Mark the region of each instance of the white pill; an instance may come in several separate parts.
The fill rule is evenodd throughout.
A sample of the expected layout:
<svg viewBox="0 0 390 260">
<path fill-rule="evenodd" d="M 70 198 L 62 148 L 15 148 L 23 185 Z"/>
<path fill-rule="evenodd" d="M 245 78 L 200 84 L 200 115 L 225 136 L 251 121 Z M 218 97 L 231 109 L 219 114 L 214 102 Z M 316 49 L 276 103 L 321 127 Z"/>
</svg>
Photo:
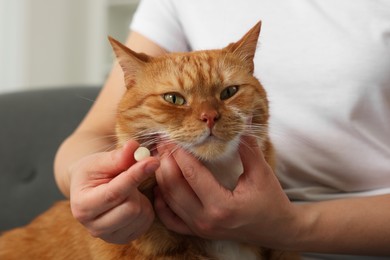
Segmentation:
<svg viewBox="0 0 390 260">
<path fill-rule="evenodd" d="M 148 148 L 144 147 L 139 147 L 134 153 L 134 157 L 136 161 L 140 161 L 148 157 L 150 157 L 151 154 Z"/>
</svg>

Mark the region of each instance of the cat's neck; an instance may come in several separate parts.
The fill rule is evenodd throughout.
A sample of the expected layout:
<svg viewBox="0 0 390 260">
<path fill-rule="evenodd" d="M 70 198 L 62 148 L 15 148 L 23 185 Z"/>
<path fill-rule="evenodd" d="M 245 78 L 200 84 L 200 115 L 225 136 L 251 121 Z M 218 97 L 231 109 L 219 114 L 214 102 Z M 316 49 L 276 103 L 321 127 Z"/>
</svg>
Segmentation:
<svg viewBox="0 0 390 260">
<path fill-rule="evenodd" d="M 236 187 L 239 176 L 243 173 L 243 169 L 240 157 L 238 151 L 227 158 L 224 158 L 224 160 L 219 160 L 211 162 L 204 162 L 205 166 L 211 171 L 218 182 L 226 188 L 232 190 Z"/>
</svg>

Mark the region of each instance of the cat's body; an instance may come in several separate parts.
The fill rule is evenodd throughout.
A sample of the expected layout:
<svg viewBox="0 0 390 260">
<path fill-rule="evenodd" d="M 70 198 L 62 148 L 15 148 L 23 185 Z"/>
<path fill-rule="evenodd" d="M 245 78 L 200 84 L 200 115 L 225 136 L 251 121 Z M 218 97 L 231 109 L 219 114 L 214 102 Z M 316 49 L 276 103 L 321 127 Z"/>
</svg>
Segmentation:
<svg viewBox="0 0 390 260">
<path fill-rule="evenodd" d="M 237 180 L 242 171 L 241 162 L 237 152 L 241 135 L 247 134 L 256 136 L 259 144 L 268 162 L 273 166 L 273 151 L 268 136 L 268 103 L 265 92 L 258 80 L 253 77 L 253 59 L 260 30 L 259 23 L 239 41 L 223 49 L 190 53 L 169 54 L 155 58 L 133 52 L 111 38 L 112 44 L 125 75 L 125 82 L 128 89 L 118 107 L 116 131 L 119 147 L 128 140 L 134 138 L 144 145 L 152 149 L 155 142 L 174 142 L 183 147 L 203 161 L 222 185 L 233 190 Z M 0 238 L 0 259 L 160 259 L 224 259 L 270 259 L 280 254 L 272 251 L 231 241 L 214 241 L 188 236 L 180 235 L 169 231 L 156 219 L 149 231 L 136 240 L 126 245 L 114 245 L 92 237 L 81 224 L 73 218 L 68 200 L 58 203 L 27 226 L 7 232 Z M 153 201 L 152 190 L 156 183 L 153 178 L 143 183 L 139 188 L 149 199 Z"/>
</svg>

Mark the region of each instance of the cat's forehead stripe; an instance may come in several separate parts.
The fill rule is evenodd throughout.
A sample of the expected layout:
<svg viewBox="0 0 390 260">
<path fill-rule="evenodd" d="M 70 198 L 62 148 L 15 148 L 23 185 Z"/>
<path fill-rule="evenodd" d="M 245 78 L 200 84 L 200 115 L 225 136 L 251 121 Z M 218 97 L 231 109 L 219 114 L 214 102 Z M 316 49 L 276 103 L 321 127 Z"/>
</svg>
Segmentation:
<svg viewBox="0 0 390 260">
<path fill-rule="evenodd" d="M 224 80 L 223 73 L 218 69 L 219 67 L 215 65 L 219 62 L 216 58 L 206 53 L 196 53 L 198 54 L 176 56 L 173 60 L 173 65 L 176 66 L 177 71 L 178 75 L 178 82 L 183 90 L 184 89 L 188 88 L 192 85 L 197 84 L 197 85 L 213 87 L 222 84 Z"/>
</svg>

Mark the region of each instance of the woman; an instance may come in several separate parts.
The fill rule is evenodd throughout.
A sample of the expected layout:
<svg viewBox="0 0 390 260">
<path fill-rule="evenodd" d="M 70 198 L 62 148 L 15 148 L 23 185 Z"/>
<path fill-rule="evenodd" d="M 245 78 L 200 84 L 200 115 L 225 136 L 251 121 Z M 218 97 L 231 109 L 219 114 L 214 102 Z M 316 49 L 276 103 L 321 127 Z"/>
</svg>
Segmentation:
<svg viewBox="0 0 390 260">
<path fill-rule="evenodd" d="M 259 77 L 268 93 L 271 107 L 271 136 L 277 151 L 278 167 L 275 176 L 262 158 L 260 148 L 251 153 L 244 147 L 240 148 L 245 169 L 244 177 L 232 193 L 223 189 L 200 163 L 180 149 L 171 156 L 163 156 L 161 161 L 153 157 L 135 164 L 128 159 L 139 145 L 131 140 L 124 148 L 108 152 L 101 152 L 113 144 L 114 110 L 124 91 L 122 75 L 119 68 L 115 66 L 95 104 L 77 129 L 63 144 L 57 154 L 55 166 L 57 182 L 63 193 L 71 198 L 73 214 L 94 235 L 114 243 L 125 243 L 136 238 L 147 230 L 155 216 L 152 207 L 167 227 L 179 233 L 192 234 L 208 238 L 235 239 L 277 249 L 306 252 L 366 255 L 390 255 L 390 162 L 390 37 L 390 2 L 366 0 L 346 1 L 270 1 L 248 0 L 243 2 L 215 0 L 211 1 L 143 0 L 133 20 L 127 44 L 131 49 L 151 55 L 190 50 L 219 48 L 235 40 L 259 20 L 263 21 L 260 44 L 255 60 L 255 74 Z M 158 182 L 155 205 L 151 205 L 138 191 L 137 186 L 156 171 Z M 173 147 L 160 148 L 159 153 L 169 153 Z M 312 254 L 306 257 L 321 258 L 331 257 Z"/>
</svg>

